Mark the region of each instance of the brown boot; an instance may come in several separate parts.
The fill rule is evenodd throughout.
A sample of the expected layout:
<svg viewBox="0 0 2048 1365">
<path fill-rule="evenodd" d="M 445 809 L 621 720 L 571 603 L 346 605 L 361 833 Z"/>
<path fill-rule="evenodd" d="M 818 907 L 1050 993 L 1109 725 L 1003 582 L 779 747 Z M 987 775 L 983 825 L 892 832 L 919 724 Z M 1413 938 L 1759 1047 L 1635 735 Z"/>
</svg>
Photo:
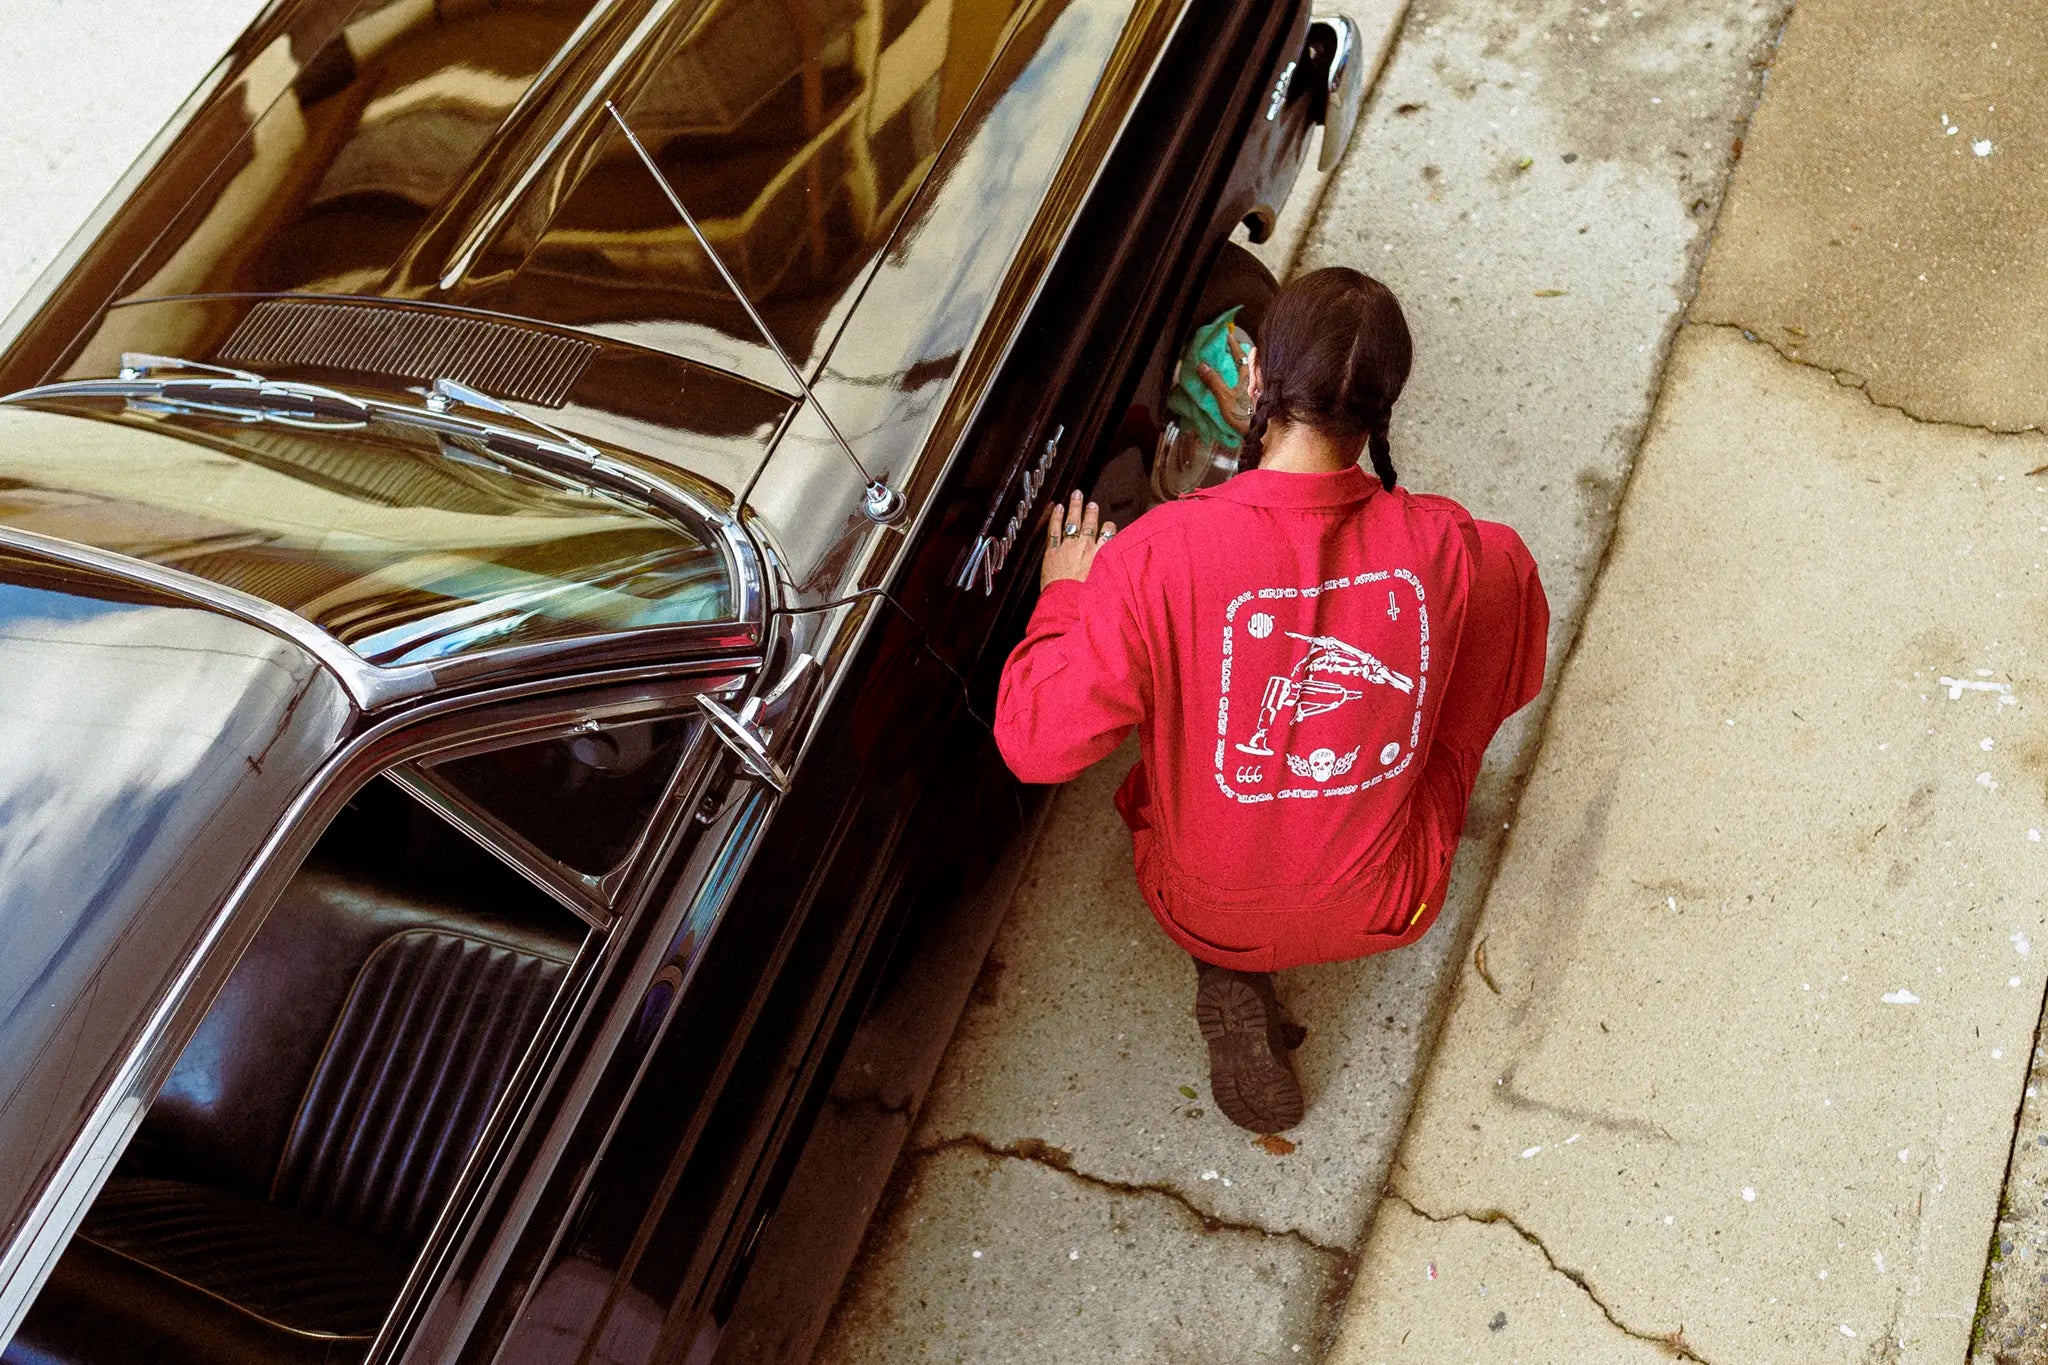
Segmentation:
<svg viewBox="0 0 2048 1365">
<path fill-rule="evenodd" d="M 1211 1091 L 1215 1104 L 1234 1124 L 1261 1134 L 1284 1131 L 1300 1123 L 1304 1113 L 1304 1099 L 1289 1056 L 1290 1047 L 1298 1044 L 1301 1031 L 1280 1006 L 1270 975 L 1239 972 L 1198 961 L 1198 984 L 1194 1014 L 1210 1052 Z"/>
</svg>

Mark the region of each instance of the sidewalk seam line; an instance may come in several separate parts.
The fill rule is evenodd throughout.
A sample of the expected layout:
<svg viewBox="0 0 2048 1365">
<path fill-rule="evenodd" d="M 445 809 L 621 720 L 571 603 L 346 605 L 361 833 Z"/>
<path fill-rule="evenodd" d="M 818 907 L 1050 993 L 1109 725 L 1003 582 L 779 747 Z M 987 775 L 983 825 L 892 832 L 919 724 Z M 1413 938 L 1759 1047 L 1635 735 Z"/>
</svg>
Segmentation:
<svg viewBox="0 0 2048 1365">
<path fill-rule="evenodd" d="M 1711 1365 L 1684 1342 L 1682 1323 L 1673 1333 L 1659 1335 L 1639 1330 L 1622 1321 L 1611 1307 L 1594 1289 L 1584 1274 L 1561 1264 L 1539 1237 L 1506 1211 L 1495 1208 L 1476 1213 L 1463 1211 L 1439 1215 L 1425 1210 L 1409 1197 L 1390 1187 L 1383 1191 L 1383 1197 L 1399 1203 L 1426 1221 L 1437 1224 L 1462 1221 L 1483 1225 L 1505 1225 L 1540 1254 L 1552 1271 L 1572 1282 L 1616 1329 L 1631 1337 L 1659 1347 L 1675 1358 L 1699 1365 Z"/>
<path fill-rule="evenodd" d="M 1717 319 L 1687 318 L 1684 327 L 1735 332 L 1750 343 L 1767 348 L 1788 364 L 1830 376 L 1839 386 L 1859 392 L 1872 407 L 1897 414 L 1918 425 L 1970 432 L 2008 438 L 2041 437 L 2048 434 L 2041 426 L 2006 427 L 1925 416 L 1901 404 L 1881 400 L 1870 393 L 1868 377 L 1846 367 L 1829 367 L 1793 354 L 1773 339 L 1744 323 Z"/>
<path fill-rule="evenodd" d="M 1994 1265 L 1992 1257 L 2009 1214 L 2009 1200 L 2017 1153 L 2021 1148 L 2021 1132 L 2032 1075 L 2039 1058 L 2043 1040 L 2044 1026 L 2048 1026 L 2048 989 L 2044 989 L 2042 1006 L 2036 1013 L 2036 1023 L 2028 1057 L 2030 1062 L 2012 1113 L 2012 1132 L 1985 1254 L 1985 1264 L 1972 1322 L 1968 1349 L 1972 1356 L 1978 1351 L 1985 1328 L 1987 1312 L 1991 1306 L 1992 1280 Z"/>
<path fill-rule="evenodd" d="M 1520 803 L 1550 741 L 1555 699 L 1573 666 L 1588 623 L 1596 607 L 1607 568 L 1618 552 L 1628 495 L 1663 412 L 1671 384 L 1673 360 L 1700 294 L 1699 286 L 1731 194 L 1741 158 L 1737 150 L 1712 189 L 1712 213 L 1687 251 L 1690 258 L 1676 287 L 1682 302 L 1659 331 L 1656 359 L 1646 384 L 1644 409 L 1628 439 L 1629 453 L 1612 491 L 1599 551 L 1588 573 L 1577 616 L 1547 673 L 1523 747 L 1510 761 L 1506 795 L 1510 824 L 1496 845 L 1490 867 L 1484 869 L 1464 923 L 1451 926 L 1456 952 L 1445 955 L 1447 964 L 1455 962 L 1431 994 L 1418 1028 L 1426 1035 L 1417 1050 L 1405 1095 L 1395 1097 L 1400 1134 L 1390 1154 L 1389 1166 L 1398 1166 L 1426 1100 L 1427 1083 L 1451 1016 L 1467 983 L 1463 979 L 1499 874 L 1518 838 Z M 1797 0 L 1781 0 L 1775 22 L 1753 47 L 1748 66 L 1755 80 L 1735 125 L 1737 142 L 1747 136 L 1777 60 Z M 1359 1230 L 1354 1275 L 1362 1269 L 1379 1208 L 1371 1205 Z M 1410 3 L 1383 61 L 1387 70 L 1417 13 Z M 1424 1218 L 1430 1217 L 1387 1184 L 1382 1196 L 1395 1198 Z M 1372 109 L 1363 109 L 1359 127 L 1364 130 Z"/>
<path fill-rule="evenodd" d="M 1130 1195 L 1156 1195 L 1172 1201 L 1199 1220 L 1206 1232 L 1222 1230 L 1255 1234 L 1263 1237 L 1291 1239 L 1320 1254 L 1335 1259 L 1348 1277 L 1352 1253 L 1318 1240 L 1295 1228 L 1273 1229 L 1258 1224 L 1226 1219 L 1199 1207 L 1182 1192 L 1162 1183 L 1119 1181 L 1075 1168 L 1062 1150 L 1028 1138 L 1006 1146 L 974 1133 L 962 1133 L 911 1149 L 914 1156 L 922 1158 L 950 1150 L 971 1151 L 990 1158 L 1016 1160 L 1056 1171 L 1084 1183 L 1109 1192 Z"/>
</svg>

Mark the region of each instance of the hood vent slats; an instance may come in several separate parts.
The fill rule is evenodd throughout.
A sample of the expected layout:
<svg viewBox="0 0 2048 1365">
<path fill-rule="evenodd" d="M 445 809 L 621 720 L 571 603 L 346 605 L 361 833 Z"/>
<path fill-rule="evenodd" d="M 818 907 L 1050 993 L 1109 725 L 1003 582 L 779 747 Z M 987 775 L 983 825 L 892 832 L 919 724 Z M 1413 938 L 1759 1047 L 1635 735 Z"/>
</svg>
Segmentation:
<svg viewBox="0 0 2048 1365">
<path fill-rule="evenodd" d="M 599 346 L 595 343 L 504 322 L 379 305 L 292 299 L 262 301 L 245 317 L 217 354 L 218 359 L 262 369 L 265 365 L 313 366 L 419 380 L 451 378 L 496 397 L 559 409 Z"/>
</svg>

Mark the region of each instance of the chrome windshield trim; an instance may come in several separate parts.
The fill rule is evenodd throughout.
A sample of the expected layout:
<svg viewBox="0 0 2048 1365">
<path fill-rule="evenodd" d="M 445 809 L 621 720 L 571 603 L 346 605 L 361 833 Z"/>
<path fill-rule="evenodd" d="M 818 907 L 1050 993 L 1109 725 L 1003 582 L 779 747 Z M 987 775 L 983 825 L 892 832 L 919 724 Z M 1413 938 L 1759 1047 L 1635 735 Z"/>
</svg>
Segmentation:
<svg viewBox="0 0 2048 1365">
<path fill-rule="evenodd" d="M 512 450 L 493 449 L 510 462 L 524 461 L 580 482 L 596 481 L 610 491 L 651 503 L 656 511 L 682 516 L 686 522 L 714 517 L 705 502 L 648 471 L 616 461 L 582 439 L 520 413 L 508 403 L 485 408 L 517 419 L 531 431 L 453 411 L 454 403 L 431 395 L 418 406 L 293 380 L 274 380 L 246 372 L 220 373 L 218 367 L 160 357 L 125 357 L 122 375 L 43 384 L 0 396 L 1 405 L 63 398 L 120 398 L 159 410 L 242 417 L 318 430 L 321 426 L 359 426 L 376 421 L 485 443 L 511 443 Z M 247 400 L 266 396 L 323 400 L 347 408 L 346 416 L 306 422 Z M 201 373 L 150 377 L 154 368 L 183 365 Z M 125 365 L 127 359 L 165 361 L 163 365 L 147 368 Z"/>
<path fill-rule="evenodd" d="M 398 677 L 367 663 L 342 643 L 298 615 L 261 598 L 178 569 L 0 523 L 0 544 L 144 585 L 262 627 L 297 644 L 338 678 L 359 710 L 367 711 L 424 692 L 431 686 L 431 677 Z"/>
<path fill-rule="evenodd" d="M 533 436 L 498 425 L 369 398 L 361 401 L 372 411 L 412 426 L 477 439 L 487 434 L 507 436 L 553 459 L 551 471 L 598 483 L 674 517 L 721 555 L 731 585 L 732 620 L 650 627 L 490 649 L 440 660 L 389 667 L 371 663 L 308 619 L 259 597 L 173 567 L 0 523 L 0 540 L 51 558 L 86 566 L 202 603 L 286 636 L 335 672 L 360 710 L 371 712 L 442 689 L 545 668 L 556 661 L 598 663 L 661 652 L 758 652 L 770 603 L 759 548 L 731 514 L 643 466 L 600 453 L 593 458 L 552 439 Z M 0 397 L 0 404 L 54 397 L 141 398 L 146 402 L 157 385 L 148 380 L 94 379 L 40 386 Z"/>
<path fill-rule="evenodd" d="M 576 682 L 575 673 L 638 663 L 655 665 L 658 672 L 757 667 L 760 627 L 736 622 L 656 627 L 552 640 L 389 669 L 370 664 L 335 638 L 298 615 L 252 595 L 175 568 L 0 523 L 0 544 L 51 560 L 76 565 L 150 587 L 268 629 L 299 645 L 336 675 L 359 710 L 370 714 L 428 694 L 528 675 L 555 675 L 538 681 L 542 687 Z"/>
</svg>

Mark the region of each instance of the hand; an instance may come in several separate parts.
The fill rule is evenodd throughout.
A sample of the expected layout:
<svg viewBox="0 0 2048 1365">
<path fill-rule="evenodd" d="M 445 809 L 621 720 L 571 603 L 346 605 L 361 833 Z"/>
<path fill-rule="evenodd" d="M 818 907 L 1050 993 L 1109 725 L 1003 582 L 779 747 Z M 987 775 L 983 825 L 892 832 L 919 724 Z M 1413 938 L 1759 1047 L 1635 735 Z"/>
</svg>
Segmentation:
<svg viewBox="0 0 2048 1365">
<path fill-rule="evenodd" d="M 1253 363 L 1253 350 L 1232 323 L 1225 342 L 1237 364 L 1238 382 L 1235 387 L 1225 384 L 1216 369 L 1205 362 L 1198 363 L 1197 374 L 1210 391 L 1225 422 L 1241 436 L 1247 434 L 1252 410 L 1257 398 L 1258 385 Z"/>
<path fill-rule="evenodd" d="M 1102 521 L 1098 529 L 1099 508 L 1095 502 L 1084 502 L 1082 492 L 1075 490 L 1064 508 L 1054 505 L 1049 518 L 1048 539 L 1041 570 L 1041 588 L 1064 578 L 1085 582 L 1098 550 L 1115 534 L 1114 522 Z"/>
</svg>

